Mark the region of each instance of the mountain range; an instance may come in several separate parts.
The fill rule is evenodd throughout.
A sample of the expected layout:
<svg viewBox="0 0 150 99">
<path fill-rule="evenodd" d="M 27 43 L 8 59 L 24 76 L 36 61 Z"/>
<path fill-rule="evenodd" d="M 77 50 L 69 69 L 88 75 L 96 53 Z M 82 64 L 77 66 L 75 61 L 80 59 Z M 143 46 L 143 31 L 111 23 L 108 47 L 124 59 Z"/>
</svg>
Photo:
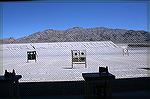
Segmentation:
<svg viewBox="0 0 150 99">
<path fill-rule="evenodd" d="M 0 41 L 4 44 L 11 43 L 36 43 L 53 42 L 75 42 L 92 41 L 111 41 L 115 43 L 148 43 L 146 42 L 150 41 L 150 33 L 146 31 L 140 30 L 134 30 L 118 29 L 114 29 L 102 27 L 88 28 L 77 27 L 73 27 L 65 30 L 60 30 L 48 29 L 41 32 L 37 32 L 32 34 L 31 35 L 16 39 L 11 37 L 10 38 L 6 38 Z"/>
</svg>

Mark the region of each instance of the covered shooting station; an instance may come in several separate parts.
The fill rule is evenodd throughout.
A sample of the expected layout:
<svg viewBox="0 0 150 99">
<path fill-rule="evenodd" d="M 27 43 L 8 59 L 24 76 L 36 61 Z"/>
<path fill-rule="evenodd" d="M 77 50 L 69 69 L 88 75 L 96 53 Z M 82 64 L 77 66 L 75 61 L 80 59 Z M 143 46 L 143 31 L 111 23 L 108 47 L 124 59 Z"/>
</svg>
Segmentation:
<svg viewBox="0 0 150 99">
<path fill-rule="evenodd" d="M 106 67 L 107 68 L 103 67 L 99 67 L 99 72 L 97 73 L 82 73 L 82 75 L 85 81 L 85 98 L 88 99 L 96 99 L 94 98 L 98 99 L 96 98 L 100 99 L 98 98 L 102 99 L 100 98 L 105 99 L 109 99 L 111 98 L 112 88 L 112 80 L 115 79 L 115 76 L 108 72 L 108 68 Z"/>
</svg>

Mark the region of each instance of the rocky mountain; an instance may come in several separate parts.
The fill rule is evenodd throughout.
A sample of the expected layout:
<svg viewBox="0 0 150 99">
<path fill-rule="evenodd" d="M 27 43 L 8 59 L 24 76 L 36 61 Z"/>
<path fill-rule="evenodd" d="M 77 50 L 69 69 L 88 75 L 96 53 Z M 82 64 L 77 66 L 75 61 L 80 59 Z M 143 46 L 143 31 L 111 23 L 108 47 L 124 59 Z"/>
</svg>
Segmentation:
<svg viewBox="0 0 150 99">
<path fill-rule="evenodd" d="M 75 27 L 65 30 L 56 30 L 50 29 L 40 32 L 33 33 L 33 34 L 26 37 L 21 38 L 11 41 L 11 43 L 29 43 L 33 42 L 35 43 L 52 42 L 74 42 L 91 41 L 105 41 L 110 40 L 114 42 L 115 43 L 145 43 L 149 41 L 150 41 L 150 33 L 142 30 L 137 30 L 139 31 L 133 30 L 117 29 L 113 29 L 102 27 L 90 28 Z M 4 41 L 3 41 L 3 43 L 9 43 Z"/>
<path fill-rule="evenodd" d="M 0 44 L 4 43 L 5 44 L 17 43 L 16 42 L 17 40 L 15 38 L 11 37 L 9 38 L 0 39 Z"/>
</svg>

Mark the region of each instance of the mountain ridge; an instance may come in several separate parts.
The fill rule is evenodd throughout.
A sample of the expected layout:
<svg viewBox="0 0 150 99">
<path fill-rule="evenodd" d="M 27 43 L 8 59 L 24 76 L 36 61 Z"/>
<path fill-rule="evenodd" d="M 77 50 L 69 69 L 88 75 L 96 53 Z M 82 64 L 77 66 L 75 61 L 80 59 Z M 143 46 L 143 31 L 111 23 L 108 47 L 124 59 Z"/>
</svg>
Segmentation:
<svg viewBox="0 0 150 99">
<path fill-rule="evenodd" d="M 53 42 L 75 42 L 92 41 L 113 41 L 115 43 L 148 43 L 146 42 L 150 41 L 150 33 L 146 31 L 140 30 L 133 30 L 119 29 L 115 29 L 103 27 L 87 28 L 78 27 L 74 27 L 64 30 L 60 30 L 48 29 L 41 32 L 36 32 L 28 36 L 23 37 L 18 39 L 11 38 L 6 40 L 7 39 L 3 40 L 4 45 L 5 44 L 10 43 L 36 43 Z"/>
</svg>

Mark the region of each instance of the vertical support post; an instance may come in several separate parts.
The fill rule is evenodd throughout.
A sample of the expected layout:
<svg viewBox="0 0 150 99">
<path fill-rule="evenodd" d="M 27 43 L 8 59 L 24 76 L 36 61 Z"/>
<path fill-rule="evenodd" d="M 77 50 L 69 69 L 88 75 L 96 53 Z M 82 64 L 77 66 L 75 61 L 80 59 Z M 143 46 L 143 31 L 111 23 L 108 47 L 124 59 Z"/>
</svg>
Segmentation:
<svg viewBox="0 0 150 99">
<path fill-rule="evenodd" d="M 28 51 L 27 53 L 27 64 L 28 62 Z"/>
<path fill-rule="evenodd" d="M 3 58 L 0 58 L 0 75 L 4 74 L 3 73 Z M 1 51 L 0 52 L 0 56 L 3 56 L 3 52 Z M 0 50 L 2 49 L 0 45 Z"/>
<path fill-rule="evenodd" d="M 85 55 L 85 68 L 87 68 L 87 64 L 86 57 Z M 86 52 L 85 50 L 85 54 L 86 56 Z"/>
<path fill-rule="evenodd" d="M 19 85 L 19 81 L 18 80 L 14 82 L 15 88 L 14 95 L 16 99 L 20 99 L 20 94 Z"/>
<path fill-rule="evenodd" d="M 3 33 L 3 7 L 0 7 L 0 38 L 4 38 L 2 37 L 3 35 L 2 36 Z M 3 58 L 0 58 L 0 75 L 4 74 L 3 73 Z M 3 44 L 0 44 L 0 56 L 3 56 Z"/>
<path fill-rule="evenodd" d="M 71 50 L 72 58 L 72 69 L 73 67 L 73 50 Z"/>
<path fill-rule="evenodd" d="M 36 61 L 37 54 L 35 50 L 35 52 L 35 63 L 37 60 Z"/>
</svg>

